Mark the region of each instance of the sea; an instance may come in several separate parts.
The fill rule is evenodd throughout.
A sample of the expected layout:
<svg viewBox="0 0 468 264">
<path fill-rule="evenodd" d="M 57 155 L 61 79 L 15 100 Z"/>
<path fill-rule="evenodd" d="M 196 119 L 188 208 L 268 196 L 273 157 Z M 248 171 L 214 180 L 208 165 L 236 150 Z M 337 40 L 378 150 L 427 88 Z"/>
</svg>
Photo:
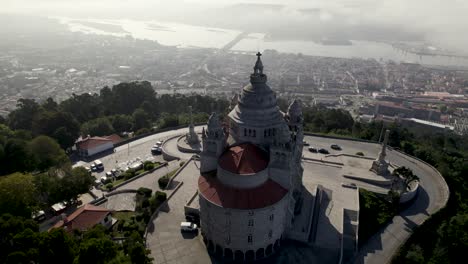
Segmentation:
<svg viewBox="0 0 468 264">
<path fill-rule="evenodd" d="M 224 48 L 243 32 L 235 30 L 219 28 L 197 26 L 163 21 L 142 21 L 123 19 L 119 20 L 111 19 L 81 19 L 61 18 L 54 17 L 67 26 L 70 31 L 91 34 L 101 34 L 122 37 L 131 36 L 137 39 L 153 40 L 163 45 L 174 46 L 180 48 L 213 48 L 220 49 Z M 425 65 L 446 66 L 457 68 L 468 68 L 468 57 L 458 56 L 447 56 L 419 55 L 396 48 L 391 43 L 372 41 L 350 40 L 351 45 L 336 45 L 322 44 L 311 41 L 289 40 L 282 40 L 272 41 L 267 38 L 265 33 L 253 32 L 246 35 L 228 50 L 235 52 L 254 52 L 266 50 L 275 50 L 282 53 L 289 53 L 328 57 L 373 59 L 385 61 L 390 60 L 396 62 L 416 63 Z M 426 47 L 433 50 L 433 47 Z"/>
</svg>

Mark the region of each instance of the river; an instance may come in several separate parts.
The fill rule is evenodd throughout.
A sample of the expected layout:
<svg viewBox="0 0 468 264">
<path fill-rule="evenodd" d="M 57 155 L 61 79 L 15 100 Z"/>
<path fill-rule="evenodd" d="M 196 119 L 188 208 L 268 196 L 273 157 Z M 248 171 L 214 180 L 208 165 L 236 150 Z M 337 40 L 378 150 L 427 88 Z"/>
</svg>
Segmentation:
<svg viewBox="0 0 468 264">
<path fill-rule="evenodd" d="M 65 18 L 58 18 L 60 22 L 66 24 L 71 31 L 93 34 L 104 34 L 124 37 L 130 34 L 133 38 L 154 40 L 161 44 L 183 48 L 197 47 L 202 48 L 221 48 L 234 39 L 242 32 L 239 31 L 219 28 L 203 27 L 177 23 L 157 21 L 115 20 L 87 19 L 80 20 Z M 418 55 L 400 50 L 387 43 L 379 42 L 351 40 L 352 45 L 324 45 L 309 41 L 266 41 L 264 33 L 250 33 L 230 49 L 236 51 L 255 52 L 259 50 L 273 49 L 279 52 L 296 54 L 301 53 L 305 55 L 345 58 L 354 58 L 391 60 L 397 62 L 408 62 L 428 65 L 457 66 L 468 67 L 468 58 L 456 57 Z"/>
</svg>

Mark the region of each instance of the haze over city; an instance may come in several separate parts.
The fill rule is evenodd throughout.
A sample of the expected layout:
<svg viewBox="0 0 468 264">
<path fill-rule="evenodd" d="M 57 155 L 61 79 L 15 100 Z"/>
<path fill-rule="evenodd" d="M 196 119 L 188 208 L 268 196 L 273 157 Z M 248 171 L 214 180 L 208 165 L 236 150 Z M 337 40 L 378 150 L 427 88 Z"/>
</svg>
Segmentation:
<svg viewBox="0 0 468 264">
<path fill-rule="evenodd" d="M 360 0 L 302 1 L 298 0 L 292 1 L 229 1 L 225 0 L 217 1 L 210 0 L 160 1 L 139 0 L 135 1 L 118 1 L 100 0 L 96 1 L 40 0 L 2 0 L 2 11 L 47 16 L 65 16 L 77 18 L 106 18 L 159 20 L 186 23 L 193 25 L 210 26 L 263 32 L 283 35 L 287 38 L 306 38 L 323 37 L 343 39 L 400 41 L 411 40 L 422 41 L 448 49 L 452 49 L 467 54 L 468 37 L 460 32 L 465 31 L 467 22 L 468 2 L 461 0 L 386 0 L 382 1 Z"/>
</svg>

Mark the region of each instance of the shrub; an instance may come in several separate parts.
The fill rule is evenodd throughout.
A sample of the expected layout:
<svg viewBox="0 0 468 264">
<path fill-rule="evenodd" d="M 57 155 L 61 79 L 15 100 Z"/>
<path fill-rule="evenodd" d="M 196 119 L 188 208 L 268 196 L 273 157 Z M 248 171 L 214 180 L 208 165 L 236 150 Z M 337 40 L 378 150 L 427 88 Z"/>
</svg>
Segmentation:
<svg viewBox="0 0 468 264">
<path fill-rule="evenodd" d="M 185 163 L 185 161 L 181 161 L 180 163 L 180 167 L 182 167 Z"/>
<path fill-rule="evenodd" d="M 149 207 L 150 205 L 149 199 L 144 199 L 142 202 L 142 206 L 141 204 L 142 209 Z"/>
<path fill-rule="evenodd" d="M 139 223 L 142 219 L 143 221 L 143 214 L 140 213 L 136 215 L 136 219 Z"/>
<path fill-rule="evenodd" d="M 112 190 L 113 186 L 113 184 L 111 183 L 109 183 L 105 185 L 105 189 L 109 191 Z"/>
<path fill-rule="evenodd" d="M 153 190 L 144 187 L 140 187 L 137 191 L 138 194 L 143 195 L 147 197 L 151 197 L 152 191 Z"/>
<path fill-rule="evenodd" d="M 166 188 L 169 182 L 169 178 L 168 175 L 166 175 L 158 179 L 158 183 L 160 188 L 162 189 Z"/>
<path fill-rule="evenodd" d="M 151 132 L 152 131 L 147 128 L 142 128 L 137 131 L 135 133 L 136 136 L 141 135 L 147 134 Z"/>
<path fill-rule="evenodd" d="M 128 172 L 123 173 L 123 176 L 125 180 L 131 179 L 131 178 L 135 175 L 131 173 L 127 171 Z"/>
<path fill-rule="evenodd" d="M 364 153 L 362 152 L 358 152 L 354 155 L 363 156 L 364 156 Z"/>
<path fill-rule="evenodd" d="M 167 199 L 167 194 L 165 192 L 157 191 L 156 190 L 155 197 L 158 201 L 163 202 Z"/>
<path fill-rule="evenodd" d="M 154 169 L 155 167 L 155 165 L 153 163 L 149 162 L 150 163 L 145 163 L 144 168 L 144 170 L 148 171 Z"/>
</svg>

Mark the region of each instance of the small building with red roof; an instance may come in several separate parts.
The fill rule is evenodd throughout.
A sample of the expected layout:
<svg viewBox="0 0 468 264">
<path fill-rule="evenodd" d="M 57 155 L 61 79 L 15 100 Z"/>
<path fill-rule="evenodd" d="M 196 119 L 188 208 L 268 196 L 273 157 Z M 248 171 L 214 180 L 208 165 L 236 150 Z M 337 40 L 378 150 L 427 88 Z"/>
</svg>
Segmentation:
<svg viewBox="0 0 468 264">
<path fill-rule="evenodd" d="M 81 138 L 76 141 L 76 148 L 80 157 L 90 157 L 96 154 L 113 149 L 115 144 L 123 140 L 121 137 L 115 134 L 114 135 L 99 137 L 89 137 Z"/>
<path fill-rule="evenodd" d="M 56 223 L 52 228 L 59 228 L 61 227 L 70 232 L 73 230 L 77 230 L 84 231 L 90 229 L 99 224 L 105 226 L 103 227 L 109 228 L 112 226 L 113 220 L 111 213 L 112 211 L 102 207 L 97 206 L 90 204 L 86 204 L 68 216 L 64 219 Z"/>
</svg>

